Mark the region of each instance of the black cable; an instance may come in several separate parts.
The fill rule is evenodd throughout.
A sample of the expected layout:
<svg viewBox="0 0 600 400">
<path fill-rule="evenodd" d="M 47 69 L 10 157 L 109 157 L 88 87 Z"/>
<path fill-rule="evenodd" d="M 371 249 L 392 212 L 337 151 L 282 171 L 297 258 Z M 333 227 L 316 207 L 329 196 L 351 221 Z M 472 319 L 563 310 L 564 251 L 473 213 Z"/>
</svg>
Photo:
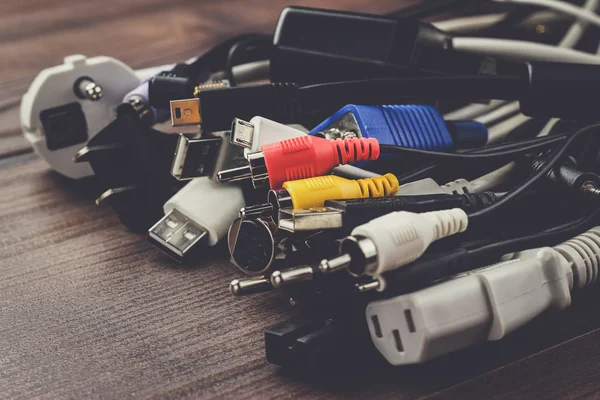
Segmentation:
<svg viewBox="0 0 600 400">
<path fill-rule="evenodd" d="M 417 260 L 401 268 L 384 273 L 384 278 L 387 284 L 386 290 L 380 296 L 389 297 L 397 294 L 416 290 L 428 286 L 432 283 L 455 275 L 473 270 L 490 263 L 497 262 L 500 257 L 505 254 L 537 247 L 557 244 L 583 232 L 596 225 L 600 214 L 600 208 L 589 215 L 566 224 L 562 224 L 542 232 L 513 238 L 472 249 L 461 246 L 441 253 L 427 253 Z"/>
<path fill-rule="evenodd" d="M 489 207 L 483 210 L 476 211 L 468 214 L 470 222 L 482 217 L 486 216 L 496 211 L 515 199 L 529 189 L 533 185 L 545 176 L 558 164 L 575 141 L 584 136 L 595 133 L 600 129 L 600 124 L 594 124 L 583 128 L 566 139 L 562 145 L 551 153 L 547 161 L 538 170 L 522 183 L 505 194 L 500 200 Z"/>
<path fill-rule="evenodd" d="M 193 77 L 204 72 L 216 72 L 225 69 L 227 66 L 228 59 L 231 52 L 231 48 L 245 42 L 264 37 L 264 35 L 256 33 L 248 33 L 235 36 L 227 39 L 219 43 L 200 56 L 194 61 L 186 66 L 189 77 Z"/>
<path fill-rule="evenodd" d="M 507 100 L 514 100 L 526 95 L 529 86 L 526 68 L 522 68 L 522 75 L 470 76 L 452 76 L 424 77 L 397 79 L 375 79 L 324 83 L 301 87 L 299 91 L 299 102 L 307 108 L 306 113 L 318 113 L 326 106 L 333 104 L 382 104 L 382 102 L 404 102 L 408 100 L 427 99 L 449 99 L 464 98 L 468 99 L 487 98 L 492 92 L 494 99 Z"/>
<path fill-rule="evenodd" d="M 224 69 L 225 76 L 229 81 L 231 86 L 237 86 L 233 72 L 233 66 L 248 62 L 257 61 L 269 58 L 269 54 L 272 43 L 272 37 L 267 35 L 255 35 L 235 42 L 229 49 Z"/>
<path fill-rule="evenodd" d="M 459 8 L 462 9 L 467 5 L 471 3 L 476 3 L 479 1 L 471 0 L 427 0 L 415 5 L 401 9 L 397 11 L 391 12 L 385 15 L 401 19 L 408 18 L 420 19 L 445 12 L 455 10 Z"/>
<path fill-rule="evenodd" d="M 534 248 L 539 246 L 556 244 L 575 236 L 586 230 L 590 229 L 597 224 L 598 217 L 600 217 L 600 208 L 589 215 L 571 222 L 537 233 L 496 242 L 486 245 L 471 249 L 464 245 L 469 251 L 470 256 L 475 259 L 490 260 L 490 255 L 503 254 L 529 248 Z"/>
<path fill-rule="evenodd" d="M 520 147 L 524 144 L 529 145 L 540 144 L 539 152 L 546 148 L 546 146 L 551 146 L 564 140 L 569 134 L 557 134 L 551 136 L 529 139 L 521 141 L 504 143 L 492 145 L 477 149 L 467 151 L 464 153 L 481 154 L 485 154 L 490 151 L 503 150 L 507 150 Z M 400 182 L 408 182 L 423 178 L 424 175 L 440 167 L 442 165 L 438 162 L 434 162 L 423 166 L 403 174 L 399 174 L 398 178 Z"/>
<path fill-rule="evenodd" d="M 381 154 L 393 154 L 399 156 L 418 156 L 424 158 L 428 157 L 433 159 L 450 160 L 467 161 L 471 160 L 478 161 L 488 161 L 500 159 L 509 159 L 519 155 L 529 154 L 534 151 L 540 151 L 545 148 L 551 147 L 555 145 L 557 141 L 564 141 L 564 138 L 556 139 L 543 142 L 525 143 L 522 142 L 515 145 L 507 146 L 500 149 L 486 149 L 486 151 L 474 152 L 456 153 L 458 152 L 444 152 L 418 149 L 414 148 L 403 147 L 392 145 L 380 144 L 380 150 Z"/>
</svg>

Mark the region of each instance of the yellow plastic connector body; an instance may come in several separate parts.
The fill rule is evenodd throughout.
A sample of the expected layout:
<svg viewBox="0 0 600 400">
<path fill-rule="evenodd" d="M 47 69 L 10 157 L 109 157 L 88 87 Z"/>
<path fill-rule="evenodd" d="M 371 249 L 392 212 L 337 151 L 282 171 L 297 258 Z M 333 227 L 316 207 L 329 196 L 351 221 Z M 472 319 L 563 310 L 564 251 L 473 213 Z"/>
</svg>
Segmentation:
<svg viewBox="0 0 600 400">
<path fill-rule="evenodd" d="M 325 200 L 334 200 L 375 197 L 385 197 L 394 195 L 399 189 L 399 182 L 395 175 L 389 173 L 381 177 L 352 180 L 333 175 L 323 176 L 299 180 L 285 182 L 282 187 L 287 191 L 292 201 L 294 209 L 299 209 L 324 206 Z"/>
</svg>

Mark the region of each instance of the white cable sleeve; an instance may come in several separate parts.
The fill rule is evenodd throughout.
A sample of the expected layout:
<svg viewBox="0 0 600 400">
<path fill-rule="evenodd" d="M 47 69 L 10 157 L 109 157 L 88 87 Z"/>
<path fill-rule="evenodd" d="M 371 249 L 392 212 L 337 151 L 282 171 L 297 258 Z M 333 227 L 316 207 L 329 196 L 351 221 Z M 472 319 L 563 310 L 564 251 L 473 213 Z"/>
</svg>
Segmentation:
<svg viewBox="0 0 600 400">
<path fill-rule="evenodd" d="M 580 20 L 585 21 L 600 27 L 600 17 L 594 12 L 569 3 L 564 1 L 552 0 L 493 0 L 497 2 L 523 4 L 544 7 L 571 16 Z"/>
<path fill-rule="evenodd" d="M 506 14 L 501 13 L 497 14 L 492 14 L 471 16 L 456 18 L 432 23 L 435 27 L 443 31 L 455 34 L 464 34 L 483 29 L 488 27 L 497 23 L 506 17 Z"/>
<path fill-rule="evenodd" d="M 475 192 L 480 192 L 487 191 L 491 190 L 506 181 L 511 173 L 516 169 L 516 163 L 512 162 L 487 174 L 475 179 L 470 182 Z"/>
<path fill-rule="evenodd" d="M 588 22 L 578 20 L 570 27 L 566 34 L 558 45 L 560 47 L 571 48 L 575 46 L 582 36 L 588 26 Z M 599 4 L 599 0 L 587 0 L 581 9 L 591 12 L 595 12 Z"/>
<path fill-rule="evenodd" d="M 451 112 L 444 115 L 444 119 L 449 120 L 468 120 L 473 119 L 482 115 L 497 108 L 506 103 L 505 101 L 499 100 L 492 100 L 487 104 L 471 104 L 469 105 Z"/>
<path fill-rule="evenodd" d="M 239 211 L 245 204 L 242 189 L 236 184 L 221 184 L 212 180 L 208 176 L 194 179 L 167 201 L 163 207 L 166 216 L 175 209 L 194 223 L 208 232 L 208 245 L 213 246 L 226 235 L 232 221 L 239 216 Z"/>
<path fill-rule="evenodd" d="M 433 22 L 435 27 L 446 32 L 457 34 L 466 34 L 483 29 L 501 21 L 507 15 L 500 13 L 498 14 L 491 14 L 460 17 L 442 21 Z M 519 26 L 535 26 L 539 24 L 543 24 L 557 20 L 560 20 L 566 17 L 562 14 L 558 14 L 554 12 L 545 11 L 541 11 L 535 13 L 520 23 Z"/>
<path fill-rule="evenodd" d="M 488 144 L 492 144 L 501 140 L 506 137 L 506 135 L 533 118 L 529 117 L 522 114 L 518 114 L 488 129 Z"/>
<path fill-rule="evenodd" d="M 476 54 L 506 58 L 521 61 L 538 61 L 570 63 L 591 64 L 600 64 L 600 57 L 590 54 L 567 48 L 559 48 L 554 46 L 531 42 L 501 39 L 475 38 L 467 38 L 457 37 L 452 40 L 453 47 L 457 51 Z"/>
<path fill-rule="evenodd" d="M 561 120 L 557 118 L 552 118 L 554 119 L 550 119 L 537 136 L 537 137 L 541 137 L 548 136 L 553 127 Z"/>
<path fill-rule="evenodd" d="M 520 105 L 518 101 L 514 101 L 505 104 L 495 110 L 492 111 L 475 119 L 475 120 L 488 126 L 508 116 L 512 115 L 520 111 Z"/>
</svg>

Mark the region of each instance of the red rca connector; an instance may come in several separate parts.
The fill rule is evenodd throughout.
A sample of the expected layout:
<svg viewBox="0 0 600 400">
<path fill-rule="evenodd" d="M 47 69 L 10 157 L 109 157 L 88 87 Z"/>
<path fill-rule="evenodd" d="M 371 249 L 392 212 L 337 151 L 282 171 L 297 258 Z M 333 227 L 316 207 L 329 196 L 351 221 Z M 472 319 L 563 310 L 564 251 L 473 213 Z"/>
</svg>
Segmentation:
<svg viewBox="0 0 600 400">
<path fill-rule="evenodd" d="M 301 136 L 261 146 L 261 151 L 248 154 L 248 166 L 223 171 L 219 172 L 217 177 L 219 182 L 237 181 L 251 179 L 255 188 L 265 186 L 269 180 L 271 190 L 280 189 L 284 182 L 320 176 L 327 174 L 334 168 L 340 165 L 359 161 L 374 160 L 379 157 L 380 151 L 378 140 L 371 138 L 354 138 L 329 140 L 313 136 Z"/>
</svg>

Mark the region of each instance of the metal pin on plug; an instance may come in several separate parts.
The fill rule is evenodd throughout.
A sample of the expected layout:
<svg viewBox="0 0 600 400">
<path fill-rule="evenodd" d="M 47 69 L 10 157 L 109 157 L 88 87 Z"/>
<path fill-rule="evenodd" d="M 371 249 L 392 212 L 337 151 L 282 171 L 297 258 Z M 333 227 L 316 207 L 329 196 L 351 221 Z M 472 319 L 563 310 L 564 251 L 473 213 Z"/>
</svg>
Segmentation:
<svg viewBox="0 0 600 400">
<path fill-rule="evenodd" d="M 327 259 L 322 260 L 319 266 L 320 271 L 327 274 L 332 273 L 346 269 L 350 265 L 352 261 L 350 254 L 343 254 L 343 255 L 329 260 Z"/>
<path fill-rule="evenodd" d="M 357 284 L 356 283 L 355 288 L 358 293 L 365 293 L 370 291 L 377 290 L 380 288 L 380 282 L 377 280 L 373 280 L 373 281 L 361 284 Z"/>
<path fill-rule="evenodd" d="M 241 279 L 236 279 L 231 282 L 229 286 L 229 289 L 232 295 L 239 297 L 251 294 L 265 292 L 273 290 L 273 287 L 268 279 L 264 277 L 257 277 L 259 278 Z"/>
<path fill-rule="evenodd" d="M 76 95 L 81 98 L 93 101 L 97 101 L 101 99 L 103 95 L 103 90 L 101 86 L 100 86 L 90 78 L 85 77 L 77 80 L 74 86 L 74 90 Z"/>
<path fill-rule="evenodd" d="M 274 271 L 271 276 L 271 283 L 274 288 L 280 288 L 296 283 L 313 280 L 313 267 L 307 266 L 303 267 L 280 271 Z"/>
</svg>

